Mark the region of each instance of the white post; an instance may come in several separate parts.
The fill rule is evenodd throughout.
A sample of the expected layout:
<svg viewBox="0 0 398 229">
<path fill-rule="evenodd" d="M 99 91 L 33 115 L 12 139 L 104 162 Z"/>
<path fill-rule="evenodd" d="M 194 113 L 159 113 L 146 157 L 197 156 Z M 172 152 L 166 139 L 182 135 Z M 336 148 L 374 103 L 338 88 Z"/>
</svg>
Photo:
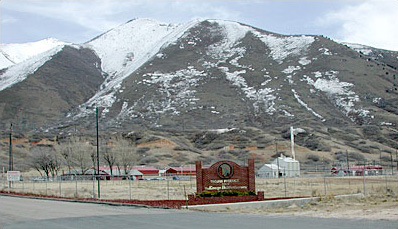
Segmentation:
<svg viewBox="0 0 398 229">
<path fill-rule="evenodd" d="M 295 155 L 294 144 L 294 130 L 293 126 L 290 127 L 291 143 L 291 153 L 293 157 L 293 159 L 295 159 Z"/>
</svg>

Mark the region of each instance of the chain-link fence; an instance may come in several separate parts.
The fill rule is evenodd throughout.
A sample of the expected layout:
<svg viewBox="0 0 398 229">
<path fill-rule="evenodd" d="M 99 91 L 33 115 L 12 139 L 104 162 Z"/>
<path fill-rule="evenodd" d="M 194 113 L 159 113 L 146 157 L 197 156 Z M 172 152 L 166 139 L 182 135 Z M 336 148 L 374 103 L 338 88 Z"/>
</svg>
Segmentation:
<svg viewBox="0 0 398 229">
<path fill-rule="evenodd" d="M 313 196 L 339 195 L 361 193 L 365 195 L 381 194 L 398 195 L 398 175 L 385 173 L 381 175 L 371 175 L 366 171 L 360 176 L 353 176 L 331 175 L 330 173 L 304 174 L 300 177 L 256 178 L 256 191 L 265 191 L 265 198 Z M 116 199 L 157 200 L 184 200 L 188 194 L 196 192 L 196 178 L 193 176 L 179 177 L 177 181 L 171 177 L 154 177 L 143 180 L 100 180 L 100 199 Z M 23 180 L 9 183 L 3 174 L 0 184 L 0 190 L 7 192 L 12 192 L 43 195 L 50 196 L 78 198 L 98 198 L 98 180 L 94 179 L 75 179 L 71 180 L 51 179 L 47 180 L 39 177 L 23 177 Z"/>
<path fill-rule="evenodd" d="M 84 198 L 98 198 L 98 182 L 99 184 L 100 199 L 135 199 L 139 200 L 184 199 L 187 195 L 196 192 L 196 182 L 195 177 L 182 177 L 175 181 L 172 177 L 152 177 L 142 180 L 118 180 L 114 179 L 108 180 L 86 179 L 73 179 L 69 180 L 55 179 L 47 179 L 39 177 L 23 177 L 22 181 L 7 182 L 6 178 L 4 175 L 1 180 L 0 189 L 5 192 L 11 192 L 61 197 Z"/>
</svg>

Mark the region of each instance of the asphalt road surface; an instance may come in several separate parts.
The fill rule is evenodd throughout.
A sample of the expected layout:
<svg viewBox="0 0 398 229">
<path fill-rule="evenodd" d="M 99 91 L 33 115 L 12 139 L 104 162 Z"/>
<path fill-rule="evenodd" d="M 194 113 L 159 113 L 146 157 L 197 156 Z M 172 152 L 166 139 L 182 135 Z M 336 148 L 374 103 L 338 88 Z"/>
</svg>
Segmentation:
<svg viewBox="0 0 398 229">
<path fill-rule="evenodd" d="M 326 219 L 306 217 L 280 217 L 249 214 L 207 213 L 194 211 L 130 207 L 112 206 L 100 204 L 81 203 L 34 199 L 4 196 L 0 196 L 0 229 L 19 228 L 39 229 L 54 228 L 90 228 L 101 229 L 128 228 L 169 229 L 173 228 L 178 229 L 205 229 L 216 228 L 235 229 L 268 228 L 287 229 L 291 228 L 298 229 L 305 229 L 314 228 L 329 229 L 334 228 L 338 229 L 349 228 L 373 229 L 375 228 L 398 229 L 398 221 L 382 221 L 360 220 Z"/>
</svg>

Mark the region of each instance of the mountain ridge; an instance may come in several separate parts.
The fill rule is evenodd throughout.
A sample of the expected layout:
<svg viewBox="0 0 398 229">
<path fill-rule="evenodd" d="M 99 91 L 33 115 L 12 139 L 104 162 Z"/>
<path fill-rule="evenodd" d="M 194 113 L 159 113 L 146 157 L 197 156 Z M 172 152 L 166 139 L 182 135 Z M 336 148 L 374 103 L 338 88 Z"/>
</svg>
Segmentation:
<svg viewBox="0 0 398 229">
<path fill-rule="evenodd" d="M 22 80 L 0 90 L 0 117 L 4 128 L 10 122 L 30 123 L 33 119 L 37 126 L 54 134 L 71 133 L 78 125 L 81 130 L 94 130 L 93 118 L 98 107 L 102 132 L 128 132 L 135 130 L 163 133 L 162 136 L 180 134 L 180 142 L 191 142 L 191 148 L 206 150 L 217 149 L 233 144 L 243 147 L 249 145 L 265 147 L 272 143 L 272 139 L 285 139 L 286 131 L 292 126 L 298 126 L 307 131 L 297 138 L 298 144 L 312 151 L 327 151 L 332 154 L 347 149 L 368 153 L 371 159 L 377 150 L 388 152 L 397 147 L 396 141 L 398 107 L 397 96 L 397 80 L 398 52 L 336 42 L 322 36 L 306 35 L 288 35 L 276 34 L 236 22 L 217 20 L 200 20 L 178 25 L 167 24 L 147 19 L 138 19 L 122 25 L 82 44 L 64 45 L 41 65 Z M 229 137 L 218 137 L 210 130 L 229 129 L 237 131 L 219 134 Z M 3 86 L 8 73 L 13 67 L 1 72 L 0 80 Z M 32 91 L 29 82 L 40 82 L 39 92 Z M 29 93 L 38 100 L 48 101 L 43 103 L 33 102 L 24 96 Z M 46 90 L 57 96 L 51 98 L 45 97 Z M 17 110 L 24 107 L 24 116 Z"/>
</svg>

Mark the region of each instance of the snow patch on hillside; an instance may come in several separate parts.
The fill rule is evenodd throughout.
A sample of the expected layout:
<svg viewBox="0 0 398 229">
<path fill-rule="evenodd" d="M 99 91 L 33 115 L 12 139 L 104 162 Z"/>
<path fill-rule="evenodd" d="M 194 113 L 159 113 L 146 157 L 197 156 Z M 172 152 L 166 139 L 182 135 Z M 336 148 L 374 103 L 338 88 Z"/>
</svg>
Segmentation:
<svg viewBox="0 0 398 229">
<path fill-rule="evenodd" d="M 261 40 L 266 45 L 271 49 L 270 56 L 276 61 L 281 64 L 286 57 L 291 56 L 297 56 L 305 52 L 311 44 L 315 41 L 314 37 L 302 35 L 303 36 L 297 36 L 279 37 L 269 34 L 264 34 L 255 30 L 250 31 Z"/>
<path fill-rule="evenodd" d="M 356 103 L 360 101 L 359 97 L 352 89 L 354 86 L 354 84 L 340 81 L 338 77 L 339 71 L 328 71 L 323 73 L 318 71 L 312 73 L 316 79 L 313 79 L 306 75 L 303 76 L 302 81 L 306 81 L 308 85 L 312 85 L 316 90 L 326 93 L 333 103 L 345 113 L 345 115 L 351 118 L 351 120 L 355 121 L 353 116 L 357 115 L 364 118 L 369 116 L 369 111 L 362 109 L 356 109 L 355 107 Z"/>
<path fill-rule="evenodd" d="M 282 73 L 289 74 L 293 73 L 293 72 L 301 69 L 301 67 L 299 66 L 287 66 L 289 67 L 283 70 L 282 69 Z"/>
<path fill-rule="evenodd" d="M 354 50 L 359 53 L 361 53 L 365 55 L 371 55 L 372 53 L 373 52 L 371 47 L 359 44 L 349 43 L 343 42 L 342 44 L 346 45 L 350 48 Z"/>
<path fill-rule="evenodd" d="M 200 21 L 192 21 L 188 23 L 179 25 L 165 24 L 149 19 L 137 19 L 114 29 L 86 44 L 86 46 L 91 47 L 101 59 L 102 63 L 102 69 L 110 75 L 101 87 L 102 89 L 85 104 L 81 106 L 81 112 L 78 116 L 87 115 L 85 107 L 89 106 L 103 106 L 110 107 L 114 103 L 100 103 L 105 97 L 113 97 L 120 87 L 124 79 L 133 73 L 137 69 L 150 59 L 154 57 L 162 48 L 167 46 L 176 41 L 190 28 Z"/>
<path fill-rule="evenodd" d="M 300 64 L 304 66 L 310 64 L 311 62 L 311 60 L 308 60 L 307 57 L 301 57 L 299 61 L 298 60 L 299 64 Z"/>
<path fill-rule="evenodd" d="M 235 47 L 238 43 L 250 30 L 250 28 L 242 25 L 238 23 L 234 22 L 227 21 L 209 20 L 210 22 L 217 23 L 222 29 L 222 36 L 225 38 L 220 42 L 212 45 L 208 47 L 207 54 L 211 56 L 211 57 L 215 59 L 219 59 L 218 63 L 222 63 L 226 61 L 226 60 L 234 55 L 237 55 L 242 57 L 246 50 L 243 48 Z M 239 57 L 232 62 L 234 65 L 238 64 Z"/>
<path fill-rule="evenodd" d="M 0 76 L 0 91 L 1 91 L 9 87 L 26 79 L 28 75 L 32 74 L 39 68 L 48 61 L 56 54 L 61 51 L 65 47 L 62 45 L 54 48 L 48 51 L 35 56 L 24 61 L 18 64 L 12 66 L 8 68 L 6 72 Z"/>
<path fill-rule="evenodd" d="M 294 96 L 298 102 L 300 104 L 304 107 L 316 117 L 320 119 L 321 119 L 322 122 L 326 121 L 321 115 L 317 113 L 311 108 L 302 100 L 301 99 L 297 92 L 296 93 L 295 89 L 291 89 L 292 93 L 293 91 Z"/>
<path fill-rule="evenodd" d="M 143 84 L 143 87 L 148 87 L 155 85 L 160 93 L 164 95 L 160 101 L 152 101 L 146 108 L 152 112 L 158 114 L 162 114 L 166 113 L 174 115 L 178 115 L 180 113 L 179 109 L 182 107 L 186 107 L 189 105 L 195 105 L 198 100 L 195 96 L 196 92 L 194 88 L 198 86 L 200 81 L 207 75 L 202 71 L 196 70 L 193 66 L 189 66 L 188 69 L 182 69 L 175 72 L 164 73 L 158 72 L 145 74 L 143 80 L 137 84 Z M 131 117 L 134 113 L 138 113 L 135 111 L 136 103 L 128 109 L 128 104 L 125 102 L 119 115 L 119 119 L 126 115 Z"/>
<path fill-rule="evenodd" d="M 269 114 L 273 114 L 276 110 L 275 105 L 276 96 L 272 94 L 275 90 L 271 88 L 264 88 L 256 89 L 248 85 L 244 77 L 240 76 L 241 74 L 245 74 L 246 70 L 235 71 L 230 73 L 228 67 L 219 67 L 220 70 L 226 74 L 226 79 L 230 81 L 233 85 L 241 89 L 244 93 L 248 99 L 254 101 L 253 105 L 255 113 L 259 113 L 261 108 L 263 108 L 265 112 Z"/>
<path fill-rule="evenodd" d="M 328 56 L 332 55 L 332 54 L 329 49 L 325 48 L 320 48 L 319 51 L 322 52 L 323 55 L 327 55 Z"/>
</svg>

